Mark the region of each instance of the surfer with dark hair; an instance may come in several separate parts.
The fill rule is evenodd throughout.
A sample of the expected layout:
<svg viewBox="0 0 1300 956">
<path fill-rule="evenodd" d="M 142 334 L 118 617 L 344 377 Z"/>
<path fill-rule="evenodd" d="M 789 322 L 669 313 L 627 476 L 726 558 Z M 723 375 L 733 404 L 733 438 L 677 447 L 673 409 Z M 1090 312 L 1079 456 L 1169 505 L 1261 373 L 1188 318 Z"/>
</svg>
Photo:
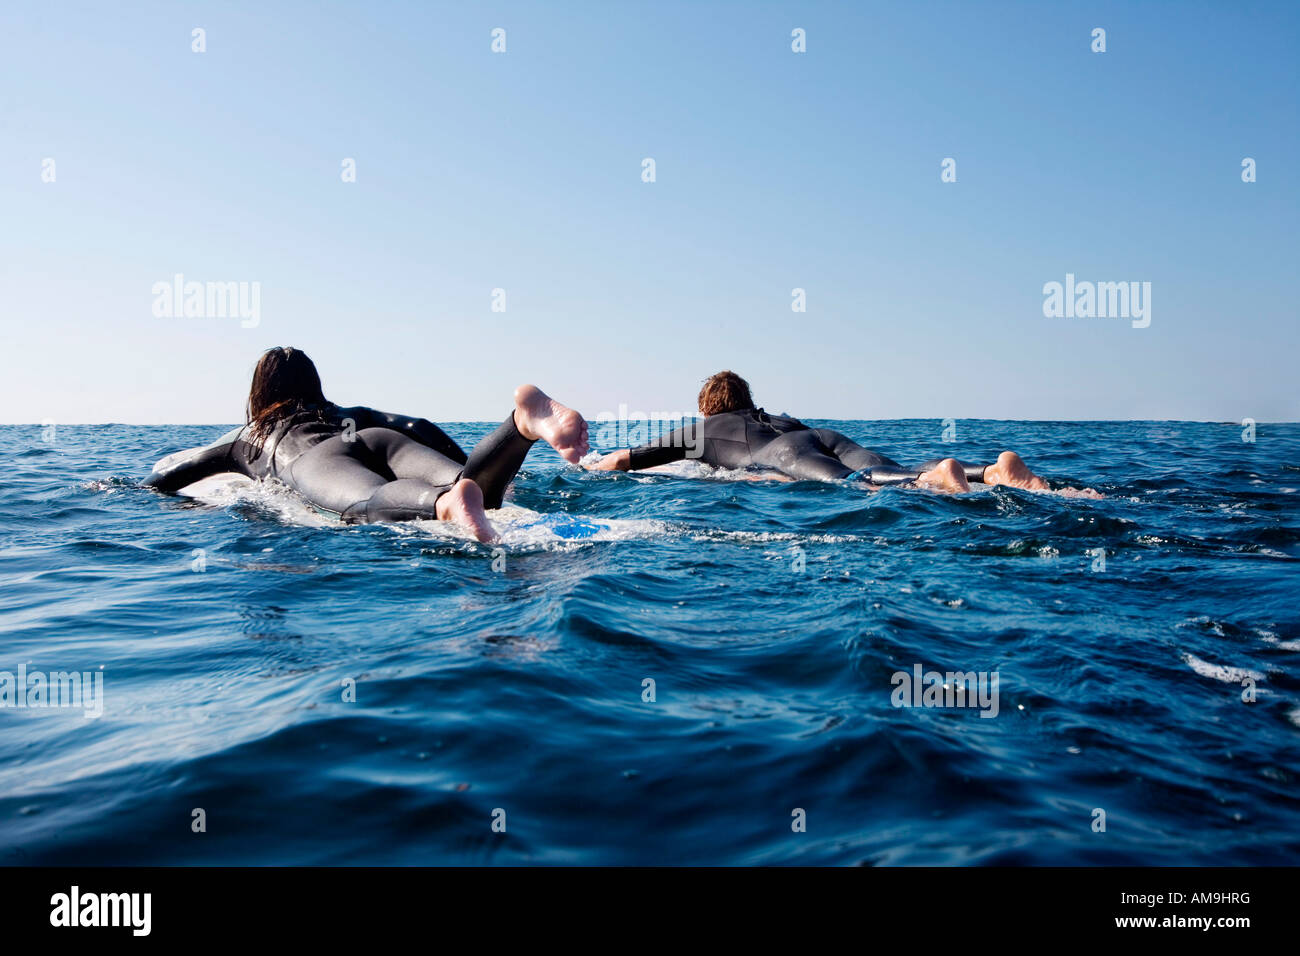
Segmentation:
<svg viewBox="0 0 1300 956">
<path fill-rule="evenodd" d="M 535 440 L 546 440 L 565 460 L 576 464 L 588 448 L 588 428 L 581 415 L 529 384 L 515 389 L 513 411 L 497 429 L 478 443 L 468 455 L 440 427 L 425 419 L 384 413 L 364 406 L 340 407 L 325 399 L 316 367 L 306 354 L 295 348 L 274 348 L 265 352 L 255 367 L 246 410 L 246 423 L 210 445 L 169 455 L 157 463 L 145 485 L 170 494 L 214 473 L 233 472 L 252 478 L 276 477 L 321 509 L 338 513 L 347 522 L 374 522 L 437 518 L 464 525 L 482 542 L 496 538 L 484 510 L 501 507 L 503 496 Z"/>
</svg>

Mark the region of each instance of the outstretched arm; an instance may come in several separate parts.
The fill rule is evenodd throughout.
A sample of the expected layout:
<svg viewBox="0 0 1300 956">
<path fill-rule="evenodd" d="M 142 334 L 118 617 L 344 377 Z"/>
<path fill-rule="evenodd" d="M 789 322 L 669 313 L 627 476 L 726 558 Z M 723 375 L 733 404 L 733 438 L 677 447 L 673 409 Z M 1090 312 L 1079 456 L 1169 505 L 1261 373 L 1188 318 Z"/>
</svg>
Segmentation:
<svg viewBox="0 0 1300 956">
<path fill-rule="evenodd" d="M 209 445 L 177 452 L 163 458 L 156 463 L 151 474 L 142 484 L 164 493 L 171 494 L 192 483 L 215 474 L 226 472 L 246 473 L 232 455 L 233 444 L 243 430 L 242 426 L 224 435 L 215 442 Z"/>
<path fill-rule="evenodd" d="M 630 449 L 622 449 L 603 456 L 595 462 L 586 466 L 588 470 L 610 471 L 611 470 L 626 471 L 631 469 Z"/>
<path fill-rule="evenodd" d="M 339 408 L 339 415 L 344 419 L 352 419 L 357 429 L 369 427 L 384 427 L 406 434 L 418 442 L 461 464 L 467 463 L 468 455 L 440 427 L 426 419 L 383 412 L 363 406 Z"/>
<path fill-rule="evenodd" d="M 590 470 L 641 470 L 686 459 L 690 449 L 697 446 L 698 424 L 691 424 L 661 436 L 651 443 L 631 449 L 623 449 L 606 455 L 590 466 Z"/>
</svg>

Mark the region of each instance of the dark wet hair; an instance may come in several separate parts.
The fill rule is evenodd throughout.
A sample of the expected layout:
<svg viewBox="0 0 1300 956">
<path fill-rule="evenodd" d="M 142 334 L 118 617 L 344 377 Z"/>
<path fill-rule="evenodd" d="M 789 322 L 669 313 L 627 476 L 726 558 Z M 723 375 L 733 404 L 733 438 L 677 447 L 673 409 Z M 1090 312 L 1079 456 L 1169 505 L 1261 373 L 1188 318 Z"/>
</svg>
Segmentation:
<svg viewBox="0 0 1300 956">
<path fill-rule="evenodd" d="M 715 374 L 705 381 L 698 398 L 698 407 L 701 414 L 708 416 L 728 412 L 749 409 L 754 407 L 748 383 L 736 373 L 725 370 Z"/>
<path fill-rule="evenodd" d="M 312 360 L 301 350 L 290 347 L 275 347 L 264 352 L 254 370 L 246 411 L 246 421 L 252 436 L 259 444 L 280 421 L 293 418 L 323 419 L 330 404 L 324 397 L 318 372 Z"/>
</svg>

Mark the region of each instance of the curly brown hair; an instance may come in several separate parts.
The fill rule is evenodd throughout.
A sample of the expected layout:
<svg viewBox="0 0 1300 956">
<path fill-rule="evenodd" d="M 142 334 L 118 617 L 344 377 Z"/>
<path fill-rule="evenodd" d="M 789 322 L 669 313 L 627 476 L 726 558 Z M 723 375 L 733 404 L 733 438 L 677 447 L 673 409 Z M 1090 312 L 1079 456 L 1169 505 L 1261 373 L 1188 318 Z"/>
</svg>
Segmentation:
<svg viewBox="0 0 1300 956">
<path fill-rule="evenodd" d="M 754 404 L 748 383 L 736 373 L 725 369 L 713 375 L 705 381 L 698 397 L 698 407 L 701 414 L 707 416 L 728 412 L 753 408 Z"/>
</svg>

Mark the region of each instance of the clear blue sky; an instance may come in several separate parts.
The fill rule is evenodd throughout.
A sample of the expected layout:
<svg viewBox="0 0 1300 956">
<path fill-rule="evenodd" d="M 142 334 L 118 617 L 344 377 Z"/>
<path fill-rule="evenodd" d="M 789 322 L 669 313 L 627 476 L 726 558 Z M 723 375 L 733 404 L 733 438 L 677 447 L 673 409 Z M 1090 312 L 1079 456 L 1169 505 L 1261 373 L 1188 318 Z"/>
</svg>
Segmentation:
<svg viewBox="0 0 1300 956">
<path fill-rule="evenodd" d="M 533 380 L 592 417 L 605 410 L 690 411 L 701 378 L 725 366 L 749 376 L 761 405 L 805 417 L 1297 419 L 1300 105 L 1300 3 L 610 3 L 456 3 L 5 3 L 0 16 L 0 281 L 3 327 L 0 419 L 12 422 L 230 422 L 240 420 L 252 363 L 265 346 L 293 343 L 315 357 L 330 398 L 448 421 L 499 418 L 516 383 Z M 1082 280 L 1152 282 L 1152 322 L 1044 318 L 1042 286 L 1070 272 Z M 198 281 L 259 281 L 260 326 L 219 318 L 156 318 L 152 286 L 179 273 Z M 1107 53 L 1090 51 L 1092 28 L 1107 29 Z M 792 288 L 807 289 L 807 313 L 790 311 Z M 1241 182 L 1242 157 L 1257 160 L 1258 182 Z M 507 53 L 490 52 L 492 28 L 506 29 Z M 957 183 L 939 181 L 944 157 L 957 160 Z M 191 53 L 192 28 L 206 29 L 207 53 Z M 356 158 L 357 183 L 340 181 L 343 158 Z M 807 53 L 792 54 L 790 31 L 806 30 Z M 642 158 L 656 159 L 657 182 L 641 182 Z M 507 312 L 490 311 L 495 287 L 506 289 Z M 55 159 L 56 182 L 40 181 L 44 158 Z"/>
</svg>

